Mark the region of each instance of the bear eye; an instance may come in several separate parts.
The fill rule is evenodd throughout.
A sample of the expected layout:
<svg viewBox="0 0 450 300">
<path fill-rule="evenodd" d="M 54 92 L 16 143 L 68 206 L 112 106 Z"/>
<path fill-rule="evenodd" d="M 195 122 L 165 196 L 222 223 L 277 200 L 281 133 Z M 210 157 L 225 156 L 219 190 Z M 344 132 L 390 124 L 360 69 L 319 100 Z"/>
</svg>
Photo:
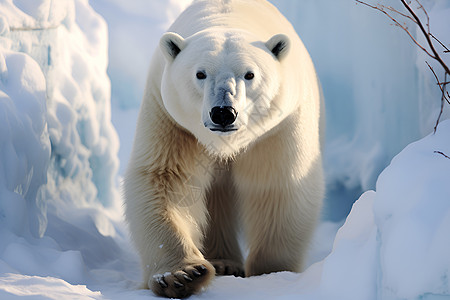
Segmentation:
<svg viewBox="0 0 450 300">
<path fill-rule="evenodd" d="M 205 72 L 201 71 L 198 71 L 196 74 L 196 78 L 200 80 L 202 80 L 206 79 L 207 76 Z"/>
<path fill-rule="evenodd" d="M 244 79 L 248 80 L 252 80 L 254 77 L 254 73 L 252 72 L 247 72 L 244 77 Z"/>
</svg>

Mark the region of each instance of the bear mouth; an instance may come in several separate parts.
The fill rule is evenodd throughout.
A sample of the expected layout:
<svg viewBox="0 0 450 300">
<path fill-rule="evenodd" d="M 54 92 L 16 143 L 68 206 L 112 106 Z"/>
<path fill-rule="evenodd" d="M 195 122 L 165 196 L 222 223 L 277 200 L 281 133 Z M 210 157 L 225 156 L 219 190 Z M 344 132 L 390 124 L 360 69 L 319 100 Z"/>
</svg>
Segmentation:
<svg viewBox="0 0 450 300">
<path fill-rule="evenodd" d="M 208 128 L 212 131 L 227 132 L 237 131 L 239 129 L 235 128 Z"/>
<path fill-rule="evenodd" d="M 230 133 L 238 130 L 239 129 L 237 126 L 233 125 L 229 125 L 224 127 L 222 126 L 216 126 L 212 124 L 209 124 L 205 122 L 204 125 L 207 128 L 211 131 L 219 133 Z"/>
</svg>

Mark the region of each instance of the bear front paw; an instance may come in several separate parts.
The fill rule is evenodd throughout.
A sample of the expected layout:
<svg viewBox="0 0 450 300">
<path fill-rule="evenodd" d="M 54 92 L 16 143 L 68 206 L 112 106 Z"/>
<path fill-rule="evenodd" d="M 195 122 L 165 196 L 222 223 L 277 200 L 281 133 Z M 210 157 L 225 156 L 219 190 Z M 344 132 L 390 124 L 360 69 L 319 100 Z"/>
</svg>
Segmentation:
<svg viewBox="0 0 450 300">
<path fill-rule="evenodd" d="M 245 274 L 244 269 L 241 263 L 236 262 L 232 260 L 222 259 L 209 259 L 209 260 L 214 267 L 216 271 L 216 275 L 221 275 L 225 276 L 229 275 L 233 275 L 236 277 L 245 277 Z"/>
<path fill-rule="evenodd" d="M 156 274 L 150 279 L 149 286 L 155 294 L 163 297 L 174 298 L 185 298 L 200 291 L 204 287 L 206 287 L 209 282 L 215 275 L 214 268 L 208 263 L 201 264 L 187 265 L 180 269 L 172 272 L 167 272 L 163 274 Z"/>
</svg>

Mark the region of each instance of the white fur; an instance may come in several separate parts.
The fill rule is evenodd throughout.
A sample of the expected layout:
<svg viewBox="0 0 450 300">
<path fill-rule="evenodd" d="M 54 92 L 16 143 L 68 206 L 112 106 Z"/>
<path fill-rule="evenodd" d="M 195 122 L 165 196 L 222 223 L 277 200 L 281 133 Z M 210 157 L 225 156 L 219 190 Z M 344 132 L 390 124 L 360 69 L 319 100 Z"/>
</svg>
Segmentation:
<svg viewBox="0 0 450 300">
<path fill-rule="evenodd" d="M 324 189 L 321 160 L 319 131 L 321 114 L 321 92 L 315 71 L 308 53 L 289 22 L 270 4 L 263 0 L 200 0 L 193 3 L 175 22 L 163 37 L 151 63 L 146 89 L 138 121 L 132 155 L 125 178 L 126 215 L 133 239 L 141 256 L 145 284 L 160 295 L 181 297 L 196 292 L 211 279 L 209 275 L 205 281 L 184 282 L 189 289 L 182 293 L 169 284 L 179 279 L 174 275 L 166 275 L 169 288 L 161 288 L 152 276 L 156 274 L 172 274 L 197 264 L 203 265 L 213 274 L 213 267 L 205 258 L 212 260 L 226 259 L 220 263 L 239 270 L 241 256 L 235 242 L 235 221 L 228 220 L 231 214 L 241 214 L 250 250 L 245 272 L 250 275 L 282 270 L 301 271 L 303 257 L 320 210 Z M 224 132 L 210 130 L 215 126 L 210 117 L 210 110 L 216 106 L 231 106 L 237 111 L 237 118 L 231 126 L 234 131 Z M 197 79 L 197 72 L 205 73 L 207 78 Z M 245 77 L 250 71 L 255 76 L 249 80 Z M 227 169 L 225 173 L 217 170 L 218 166 Z M 217 240 L 217 236 L 224 236 L 224 241 Z"/>
</svg>

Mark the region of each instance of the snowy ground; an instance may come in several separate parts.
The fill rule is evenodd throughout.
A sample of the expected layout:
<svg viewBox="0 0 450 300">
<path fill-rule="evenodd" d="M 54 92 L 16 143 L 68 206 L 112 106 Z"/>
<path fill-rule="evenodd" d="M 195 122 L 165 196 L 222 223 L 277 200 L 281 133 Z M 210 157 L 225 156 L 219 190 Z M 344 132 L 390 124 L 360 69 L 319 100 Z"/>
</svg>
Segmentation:
<svg viewBox="0 0 450 300">
<path fill-rule="evenodd" d="M 190 0 L 155 1 L 85 0 L 0 0 L 0 300 L 26 296 L 31 299 L 152 299 L 152 291 L 137 289 L 140 278 L 138 259 L 129 241 L 123 218 L 118 185 L 130 151 L 135 122 L 150 57 L 162 32 Z M 291 20 L 310 51 L 318 70 L 327 100 L 327 149 L 325 155 L 328 191 L 323 220 L 316 233 L 309 259 L 310 266 L 302 275 L 286 272 L 244 279 L 231 277 L 216 278 L 210 288 L 192 299 L 380 299 L 450 299 L 450 204 L 448 200 L 450 193 L 450 120 L 442 122 L 435 135 L 431 133 L 439 106 L 439 93 L 424 62 L 425 56 L 414 47 L 406 35 L 392 27 L 384 16 L 350 1 L 322 0 L 273 0 L 274 4 Z M 423 0 L 430 14 L 432 31 L 448 45 L 450 5 L 446 0 Z M 386 5 L 399 5 L 396 0 L 383 0 Z"/>
</svg>

